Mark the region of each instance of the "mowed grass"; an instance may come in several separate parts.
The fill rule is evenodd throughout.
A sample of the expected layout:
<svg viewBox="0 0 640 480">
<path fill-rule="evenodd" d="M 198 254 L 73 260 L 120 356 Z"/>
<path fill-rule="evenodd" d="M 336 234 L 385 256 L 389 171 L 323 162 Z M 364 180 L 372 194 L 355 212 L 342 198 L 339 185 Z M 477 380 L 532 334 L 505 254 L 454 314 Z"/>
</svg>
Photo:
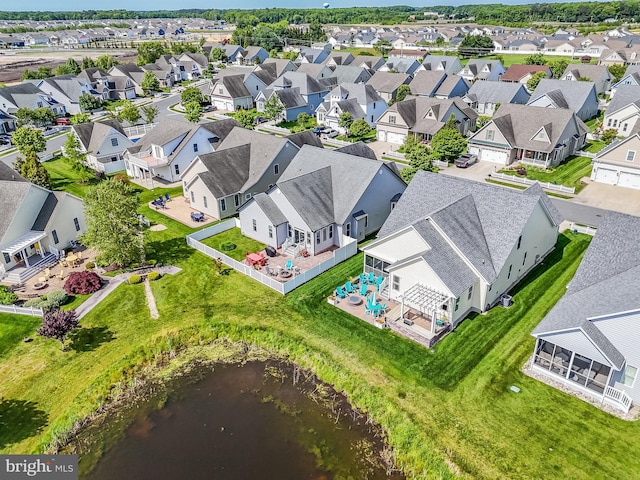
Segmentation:
<svg viewBox="0 0 640 480">
<path fill-rule="evenodd" d="M 592 159 L 588 157 L 577 156 L 573 156 L 557 167 L 546 171 L 542 169 L 525 165 L 526 171 L 526 177 L 532 180 L 537 180 L 541 182 L 549 182 L 576 188 L 576 194 L 586 185 L 582 180 L 583 177 L 589 177 L 592 169 Z M 499 171 L 511 175 L 517 175 L 516 170 L 504 169 Z"/>
<path fill-rule="evenodd" d="M 85 196 L 88 188 L 100 182 L 93 177 L 88 183 L 79 183 L 80 178 L 77 173 L 73 171 L 63 157 L 59 156 L 52 160 L 42 163 L 49 174 L 51 179 L 51 188 L 54 190 L 62 190 L 74 195 L 81 197 Z"/>
<path fill-rule="evenodd" d="M 213 236 L 204 239 L 202 243 L 222 252 L 234 259 L 240 261 L 244 260 L 247 252 L 252 253 L 258 252 L 264 249 L 267 245 L 242 235 L 240 228 L 234 227 L 234 228 Z M 233 250 L 225 251 L 221 245 L 226 243 L 232 243 L 236 246 Z"/>
</svg>

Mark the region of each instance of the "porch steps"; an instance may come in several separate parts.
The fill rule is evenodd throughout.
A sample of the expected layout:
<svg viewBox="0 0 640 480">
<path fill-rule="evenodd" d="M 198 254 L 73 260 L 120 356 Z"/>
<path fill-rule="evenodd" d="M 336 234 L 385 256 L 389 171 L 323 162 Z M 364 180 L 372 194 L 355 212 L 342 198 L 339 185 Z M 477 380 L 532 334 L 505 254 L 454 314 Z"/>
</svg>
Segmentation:
<svg viewBox="0 0 640 480">
<path fill-rule="evenodd" d="M 22 268 L 17 271 L 8 271 L 3 280 L 4 282 L 12 284 L 21 284 L 40 273 L 46 268 L 56 264 L 58 260 L 56 256 L 50 253 L 48 253 L 38 262 L 28 268 Z"/>
<path fill-rule="evenodd" d="M 397 305 L 392 309 L 385 315 L 387 319 L 387 321 L 394 321 L 394 322 L 400 319 L 401 313 L 401 305 Z"/>
</svg>

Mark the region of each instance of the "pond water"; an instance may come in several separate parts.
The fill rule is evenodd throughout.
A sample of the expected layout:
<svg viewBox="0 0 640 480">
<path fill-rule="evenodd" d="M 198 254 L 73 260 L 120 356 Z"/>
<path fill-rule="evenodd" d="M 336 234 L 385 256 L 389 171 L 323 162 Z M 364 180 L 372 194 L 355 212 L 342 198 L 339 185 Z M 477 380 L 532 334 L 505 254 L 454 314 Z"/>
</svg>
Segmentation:
<svg viewBox="0 0 640 480">
<path fill-rule="evenodd" d="M 167 386 L 167 390 L 159 389 L 144 402 L 133 407 L 125 425 L 115 417 L 112 423 L 107 415 L 102 423 L 81 433 L 75 441 L 75 449 L 80 452 L 81 478 L 96 480 L 196 479 L 233 480 L 271 478 L 280 480 L 321 479 L 403 479 L 399 473 L 388 473 L 383 452 L 385 445 L 363 416 L 353 411 L 343 397 L 288 364 L 256 361 L 243 364 L 217 364 L 200 368 L 197 375 L 187 375 Z M 92 440 L 110 438 L 105 445 L 91 447 Z M 114 437 L 106 432 L 117 424 L 121 424 L 120 431 Z M 96 463 L 96 450 L 103 451 Z"/>
</svg>

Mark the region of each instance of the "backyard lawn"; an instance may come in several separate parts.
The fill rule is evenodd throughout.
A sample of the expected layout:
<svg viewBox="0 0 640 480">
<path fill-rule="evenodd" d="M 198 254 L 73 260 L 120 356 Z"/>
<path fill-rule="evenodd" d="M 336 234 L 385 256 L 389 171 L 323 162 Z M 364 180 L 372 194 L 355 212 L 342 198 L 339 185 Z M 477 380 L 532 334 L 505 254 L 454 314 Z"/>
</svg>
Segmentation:
<svg viewBox="0 0 640 480">
<path fill-rule="evenodd" d="M 213 236 L 203 239 L 202 243 L 222 252 L 234 259 L 240 261 L 244 260 L 247 252 L 254 253 L 263 250 L 266 246 L 266 245 L 242 235 L 240 228 L 234 227 L 234 228 Z M 226 251 L 222 244 L 231 244 L 235 245 L 235 248 Z"/>
<path fill-rule="evenodd" d="M 592 167 L 591 163 L 592 159 L 588 157 L 577 156 L 573 156 L 557 167 L 545 170 L 540 167 L 536 167 L 528 165 L 524 165 L 526 172 L 526 177 L 532 180 L 537 180 L 541 182 L 549 182 L 576 188 L 576 194 L 586 185 L 581 179 L 590 176 Z M 515 169 L 503 169 L 498 172 L 510 175 L 518 175 Z"/>
<path fill-rule="evenodd" d="M 86 184 L 82 184 L 78 183 L 80 178 L 78 174 L 72 170 L 67 162 L 60 155 L 52 160 L 43 162 L 43 165 L 50 175 L 52 190 L 62 190 L 77 196 L 82 197 L 86 194 L 86 190 L 92 185 L 98 184 L 99 180 L 93 178 Z"/>
</svg>

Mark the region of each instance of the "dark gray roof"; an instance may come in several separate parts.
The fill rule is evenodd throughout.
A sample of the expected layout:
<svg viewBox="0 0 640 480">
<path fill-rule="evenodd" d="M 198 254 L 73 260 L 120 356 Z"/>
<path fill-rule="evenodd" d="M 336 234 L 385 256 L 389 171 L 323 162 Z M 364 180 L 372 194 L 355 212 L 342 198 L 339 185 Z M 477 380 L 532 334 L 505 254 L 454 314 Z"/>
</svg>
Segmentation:
<svg viewBox="0 0 640 480">
<path fill-rule="evenodd" d="M 217 81 L 222 83 L 228 92 L 231 98 L 237 98 L 250 97 L 251 94 L 244 83 L 244 75 L 225 75 Z"/>
<path fill-rule="evenodd" d="M 449 75 L 440 85 L 436 91 L 436 95 L 440 95 L 450 97 L 452 93 L 453 89 L 462 83 L 465 88 L 468 89 L 468 82 L 464 78 L 454 75 Z"/>
<path fill-rule="evenodd" d="M 251 147 L 249 144 L 245 144 L 206 154 L 200 155 L 199 158 L 208 170 L 198 174 L 200 178 L 215 198 L 222 198 L 242 191 L 243 187 L 249 178 L 250 170 L 250 153 Z"/>
<path fill-rule="evenodd" d="M 374 151 L 362 141 L 358 141 L 342 147 L 335 149 L 336 152 L 338 152 L 361 157 L 366 158 L 373 160 L 377 160 L 377 158 Z"/>
<path fill-rule="evenodd" d="M 295 71 L 297 72 L 286 72 L 280 76 L 277 80 L 272 83 L 269 87 L 277 90 L 293 88 L 298 88 L 301 95 L 309 95 L 313 93 L 318 93 L 327 91 L 327 89 L 315 79 L 307 74 Z"/>
<path fill-rule="evenodd" d="M 358 103 L 355 98 L 351 99 L 339 101 L 334 104 L 338 106 L 342 113 L 346 112 L 351 114 L 353 120 L 363 119 L 365 116 L 365 112 Z"/>
<path fill-rule="evenodd" d="M 448 75 L 443 71 L 420 71 L 415 74 L 413 79 L 409 84 L 412 94 L 416 95 L 433 96 L 439 87 Z"/>
<path fill-rule="evenodd" d="M 354 82 L 359 79 L 361 79 L 361 81 L 365 81 L 371 78 L 371 74 L 365 67 L 346 65 L 338 65 L 334 70 L 331 76 L 332 77 L 336 78 L 338 84 L 346 83 L 350 82 Z"/>
<path fill-rule="evenodd" d="M 87 80 L 79 79 L 74 75 L 64 75 L 60 76 L 47 78 L 42 80 L 42 84 L 41 91 L 50 92 L 49 88 L 53 88 L 71 100 L 77 102 L 83 93 L 82 88 Z"/>
<path fill-rule="evenodd" d="M 0 181 L 9 181 L 24 182 L 28 181 L 24 178 L 16 171 L 12 168 L 4 163 L 5 162 L 0 161 Z"/>
<path fill-rule="evenodd" d="M 338 202 L 334 202 L 332 174 L 330 165 L 318 169 L 302 173 L 292 178 L 278 181 L 278 187 L 298 212 L 308 226 L 314 231 L 336 222 L 334 210 L 334 205 Z"/>
<path fill-rule="evenodd" d="M 211 143 L 218 143 L 223 141 L 230 134 L 233 129 L 237 127 L 241 127 L 240 123 L 233 118 L 227 118 L 229 119 L 218 120 L 220 121 L 207 122 L 199 124 L 202 127 L 208 131 L 213 134 L 213 140 L 211 140 Z"/>
<path fill-rule="evenodd" d="M 286 223 L 288 221 L 286 217 L 278 207 L 275 203 L 271 197 L 264 193 L 259 193 L 253 197 L 253 201 L 255 201 L 273 225 L 276 226 Z"/>
<path fill-rule="evenodd" d="M 539 196 L 469 180 L 419 171 L 382 227 L 377 238 L 382 238 L 408 226 L 428 218 L 435 222 L 442 231 L 448 232 L 451 240 L 486 278 L 491 283 L 501 270 L 518 239 L 533 210 L 540 201 Z"/>
<path fill-rule="evenodd" d="M 37 231 L 45 231 L 54 217 L 56 212 L 60 206 L 63 199 L 67 194 L 63 192 L 50 192 L 37 217 L 31 229 Z"/>
<path fill-rule="evenodd" d="M 37 95 L 48 96 L 34 84 L 30 82 L 25 82 L 20 84 L 0 88 L 0 96 L 19 107 L 33 108 L 35 102 L 35 98 L 33 101 L 25 102 L 23 101 L 33 96 Z"/>
<path fill-rule="evenodd" d="M 607 107 L 607 114 L 609 115 L 632 104 L 640 107 L 640 85 L 621 85 L 617 89 L 615 94 Z"/>
<path fill-rule="evenodd" d="M 366 83 L 370 85 L 378 92 L 390 93 L 396 91 L 400 86 L 400 85 L 409 83 L 410 76 L 402 73 L 394 73 L 377 71 Z"/>
<path fill-rule="evenodd" d="M 314 146 L 320 148 L 324 148 L 322 143 L 318 136 L 314 134 L 309 130 L 307 130 L 300 132 L 291 134 L 285 137 L 301 149 L 303 145 L 309 145 Z"/>
<path fill-rule="evenodd" d="M 277 90 L 273 90 L 273 94 L 277 95 L 285 109 L 288 109 L 302 107 L 307 105 L 307 102 L 300 93 L 298 88 L 296 87 L 294 88 L 289 88 Z"/>
<path fill-rule="evenodd" d="M 458 110 L 470 119 L 474 119 L 478 116 L 476 112 L 471 109 L 459 97 L 447 99 L 441 99 L 419 96 L 406 99 L 391 106 L 388 111 L 396 111 L 403 119 L 411 131 L 423 133 L 433 134 L 442 128 L 450 117 L 449 113 L 452 108 Z M 433 112 L 433 116 L 427 116 L 428 112 Z"/>
<path fill-rule="evenodd" d="M 162 146 L 175 139 L 182 136 L 186 136 L 195 126 L 184 121 L 175 120 L 171 118 L 164 118 L 159 124 L 146 134 L 132 147 L 127 150 L 132 151 L 144 151 L 149 149 L 153 145 Z"/>
<path fill-rule="evenodd" d="M 595 86 L 594 82 L 569 82 L 561 80 L 543 78 L 540 82 L 532 94 L 530 100 L 531 103 L 543 95 L 547 95 L 559 108 L 569 108 L 577 112 L 581 110 L 591 95 L 595 96 Z"/>
<path fill-rule="evenodd" d="M 81 143 L 86 150 L 89 151 L 95 152 L 105 138 L 110 132 L 113 129 L 120 133 L 122 136 L 127 137 L 120 122 L 114 119 L 107 119 L 99 122 L 90 122 L 76 125 L 72 125 L 72 128 L 78 136 Z"/>
<path fill-rule="evenodd" d="M 640 297 L 638 293 L 640 286 L 640 251 L 637 247 L 637 240 L 640 236 L 640 218 L 615 212 L 609 212 L 599 227 L 563 297 L 531 333 L 536 336 L 552 332 L 581 328 L 619 370 L 622 366 L 624 358 L 597 328 L 597 324 L 587 319 L 601 316 L 640 309 Z"/>
<path fill-rule="evenodd" d="M 359 105 L 366 105 L 382 99 L 372 85 L 360 83 L 341 83 L 330 91 L 328 95 L 325 99 L 327 100 L 332 97 L 337 96 L 344 97 L 345 95 L 347 99 L 356 99 Z"/>
</svg>

